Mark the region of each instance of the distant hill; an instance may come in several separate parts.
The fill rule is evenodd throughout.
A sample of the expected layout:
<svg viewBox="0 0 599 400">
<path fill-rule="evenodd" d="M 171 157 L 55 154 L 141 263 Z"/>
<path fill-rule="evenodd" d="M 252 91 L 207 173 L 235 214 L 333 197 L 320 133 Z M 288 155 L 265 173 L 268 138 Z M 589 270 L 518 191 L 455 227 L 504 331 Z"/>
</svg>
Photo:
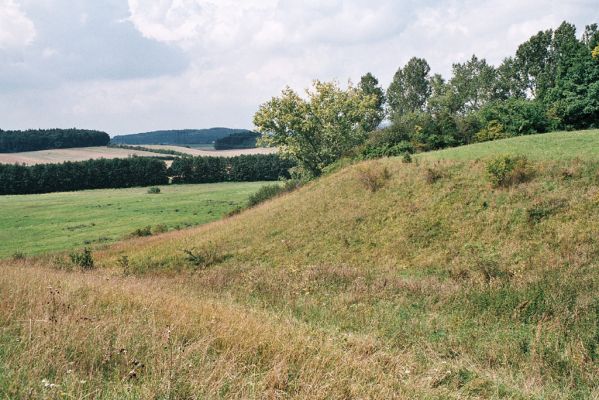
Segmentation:
<svg viewBox="0 0 599 400">
<path fill-rule="evenodd" d="M 202 129 L 169 130 L 155 131 L 135 134 L 115 136 L 110 143 L 117 144 L 149 145 L 156 144 L 183 145 L 213 144 L 216 140 L 235 134 L 244 133 L 251 133 L 251 131 L 240 129 L 233 129 L 218 127 L 216 128 Z"/>
</svg>

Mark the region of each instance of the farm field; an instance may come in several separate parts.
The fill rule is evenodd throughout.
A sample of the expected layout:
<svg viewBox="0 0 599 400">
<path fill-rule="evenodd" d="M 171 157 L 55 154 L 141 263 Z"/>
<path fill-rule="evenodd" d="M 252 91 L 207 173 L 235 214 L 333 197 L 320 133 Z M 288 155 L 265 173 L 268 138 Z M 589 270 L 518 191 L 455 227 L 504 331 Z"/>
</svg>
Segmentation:
<svg viewBox="0 0 599 400">
<path fill-rule="evenodd" d="M 68 161 L 81 161 L 104 158 L 106 159 L 121 158 L 125 158 L 132 156 L 156 157 L 162 155 L 151 152 L 108 147 L 101 147 L 94 147 L 46 150 L 29 152 L 13 153 L 0 153 L 0 163 L 5 164 L 23 164 L 30 165 L 56 163 L 60 163 Z"/>
<path fill-rule="evenodd" d="M 95 271 L 67 270 L 68 260 L 46 255 L 33 260 L 5 260 L 0 263 L 0 323 L 0 397 L 13 398 L 93 397 L 107 399 L 277 398 L 468 399 L 593 399 L 599 397 L 599 256 L 599 160 L 577 159 L 581 149 L 567 145 L 556 159 L 553 141 L 531 136 L 529 144 L 537 149 L 526 179 L 505 188 L 491 186 L 484 159 L 495 155 L 492 150 L 470 160 L 421 160 L 407 164 L 396 158 L 363 162 L 343 169 L 233 217 L 191 229 L 121 242 L 94 250 Z M 374 191 L 365 176 L 387 176 L 382 185 Z M 571 136 L 595 147 L 599 135 Z M 484 144 L 503 153 L 509 141 Z"/>
<path fill-rule="evenodd" d="M 187 154 L 194 156 L 202 156 L 225 157 L 230 157 L 242 155 L 263 154 L 272 154 L 277 152 L 276 148 L 263 148 L 245 149 L 223 150 L 211 150 L 199 147 L 188 147 L 169 145 L 144 145 L 143 147 L 158 149 L 172 150 Z"/>
<path fill-rule="evenodd" d="M 169 229 L 182 228 L 202 224 L 219 219 L 225 214 L 245 202 L 264 183 L 228 183 L 193 185 L 172 185 L 161 187 L 162 194 L 148 194 L 146 188 L 102 190 L 15 196 L 0 196 L 0 258 L 8 257 L 18 252 L 28 255 L 79 248 L 88 245 L 104 244 L 120 240 L 136 229 L 163 224 Z"/>
</svg>

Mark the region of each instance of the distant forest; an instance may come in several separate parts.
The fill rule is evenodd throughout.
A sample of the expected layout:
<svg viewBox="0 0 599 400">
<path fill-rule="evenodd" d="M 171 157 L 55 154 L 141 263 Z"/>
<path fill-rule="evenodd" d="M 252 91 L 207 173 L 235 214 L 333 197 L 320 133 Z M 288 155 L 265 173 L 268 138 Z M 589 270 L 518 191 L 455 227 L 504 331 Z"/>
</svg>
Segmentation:
<svg viewBox="0 0 599 400">
<path fill-rule="evenodd" d="M 110 140 L 108 133 L 93 130 L 71 129 L 48 129 L 46 130 L 6 131 L 0 130 L 0 153 L 12 153 L 53 149 L 84 147 L 106 146 Z"/>
<path fill-rule="evenodd" d="M 250 131 L 240 129 L 218 128 L 209 128 L 211 129 L 190 130 L 169 130 L 148 132 L 128 135 L 123 135 L 115 136 L 112 140 L 112 144 L 145 145 L 159 144 L 178 145 L 188 145 L 211 144 L 218 140 L 233 134 L 239 133 L 250 132 Z"/>
<path fill-rule="evenodd" d="M 240 132 L 235 132 L 230 135 L 220 139 L 218 139 L 214 142 L 214 146 L 215 150 L 242 149 L 246 149 L 253 148 L 257 147 L 257 139 L 261 136 L 260 133 L 248 131 L 244 131 Z"/>
</svg>

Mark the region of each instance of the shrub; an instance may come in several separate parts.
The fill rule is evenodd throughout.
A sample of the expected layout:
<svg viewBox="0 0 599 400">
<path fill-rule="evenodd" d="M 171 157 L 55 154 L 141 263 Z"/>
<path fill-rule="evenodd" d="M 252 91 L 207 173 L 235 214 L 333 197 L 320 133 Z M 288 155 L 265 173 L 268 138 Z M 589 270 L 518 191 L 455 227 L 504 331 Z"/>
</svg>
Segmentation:
<svg viewBox="0 0 599 400">
<path fill-rule="evenodd" d="M 94 261 L 92 253 L 90 249 L 86 247 L 79 253 L 75 252 L 70 254 L 70 258 L 72 263 L 76 266 L 81 268 L 85 270 L 90 270 L 94 268 Z"/>
<path fill-rule="evenodd" d="M 20 260 L 24 260 L 26 257 L 24 253 L 20 251 L 16 251 L 18 252 L 13 253 L 12 258 L 12 260 L 16 261 Z"/>
<path fill-rule="evenodd" d="M 481 142 L 497 140 L 502 139 L 509 137 L 504 131 L 504 127 L 500 122 L 496 120 L 491 120 L 484 129 L 480 131 L 475 135 L 475 139 L 477 142 Z"/>
<path fill-rule="evenodd" d="M 122 255 L 117 261 L 117 262 L 119 266 L 122 270 L 123 271 L 123 275 L 126 276 L 130 275 L 130 267 L 129 260 L 128 256 L 124 255 Z"/>
<path fill-rule="evenodd" d="M 389 179 L 391 178 L 391 174 L 388 169 L 388 168 L 379 164 L 368 164 L 368 165 L 359 167 L 357 171 L 359 180 L 364 187 L 371 192 L 376 192 L 384 187 Z"/>
<path fill-rule="evenodd" d="M 532 223 L 538 223 L 544 219 L 554 214 L 567 206 L 567 201 L 563 199 L 553 199 L 545 201 L 536 203 L 533 207 L 527 209 L 528 221 Z"/>
<path fill-rule="evenodd" d="M 159 194 L 161 193 L 161 189 L 158 187 L 149 187 L 147 191 L 148 194 Z"/>
<path fill-rule="evenodd" d="M 266 185 L 261 187 L 257 192 L 250 196 L 248 200 L 248 207 L 253 207 L 259 204 L 277 196 L 280 194 L 285 192 L 285 188 L 279 184 L 274 184 L 270 185 Z"/>
<path fill-rule="evenodd" d="M 440 169 L 436 167 L 427 167 L 425 170 L 425 180 L 428 184 L 432 184 L 438 181 L 444 177 L 444 172 Z"/>
<path fill-rule="evenodd" d="M 409 152 L 405 152 L 402 157 L 402 162 L 405 163 L 412 163 L 413 160 L 411 154 Z"/>
<path fill-rule="evenodd" d="M 158 224 L 152 228 L 152 234 L 159 234 L 164 233 L 169 231 L 168 226 L 165 224 Z"/>
<path fill-rule="evenodd" d="M 502 155 L 489 160 L 486 164 L 486 170 L 491 184 L 495 187 L 507 187 L 516 184 L 522 183 L 530 179 L 532 175 L 532 171 L 526 158 L 522 156 L 516 156 Z"/>
<path fill-rule="evenodd" d="M 144 237 L 151 236 L 152 234 L 152 228 L 151 226 L 147 226 L 143 228 L 139 228 L 135 230 L 129 234 L 129 237 Z"/>
<path fill-rule="evenodd" d="M 198 269 L 202 270 L 222 261 L 226 258 L 217 246 L 213 245 L 212 243 L 209 243 L 198 249 L 184 249 L 183 251 L 186 255 L 187 260 L 197 271 Z"/>
</svg>

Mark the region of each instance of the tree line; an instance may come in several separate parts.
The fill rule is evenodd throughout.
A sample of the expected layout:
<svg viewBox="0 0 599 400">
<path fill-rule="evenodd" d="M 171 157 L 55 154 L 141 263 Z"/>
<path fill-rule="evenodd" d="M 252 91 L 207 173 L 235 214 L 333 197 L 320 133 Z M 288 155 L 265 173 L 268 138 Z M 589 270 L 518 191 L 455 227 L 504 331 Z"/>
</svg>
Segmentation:
<svg viewBox="0 0 599 400">
<path fill-rule="evenodd" d="M 110 137 L 107 133 L 93 130 L 71 129 L 48 129 L 46 130 L 6 131 L 0 130 L 0 153 L 11 153 L 52 149 L 84 147 L 106 146 L 110 141 Z"/>
<path fill-rule="evenodd" d="M 258 155 L 244 155 L 233 157 L 187 157 L 176 159 L 169 169 L 169 173 L 173 178 L 173 183 L 203 183 L 228 182 L 273 181 L 290 177 L 289 171 L 296 163 L 275 154 Z"/>
<path fill-rule="evenodd" d="M 294 166 L 293 162 L 273 155 L 245 155 L 234 157 L 187 157 L 175 159 L 171 167 L 167 168 L 164 161 L 151 157 L 131 157 L 124 159 L 103 159 L 78 162 L 66 162 L 59 164 L 41 164 L 32 166 L 0 164 L 0 195 L 32 194 L 96 189 L 137 187 L 168 184 L 169 182 L 182 184 L 193 183 L 272 181 L 289 177 L 289 169 Z"/>
<path fill-rule="evenodd" d="M 141 157 L 131 157 L 124 159 L 108 159 L 90 160 L 79 162 L 67 162 L 59 164 L 43 164 L 31 166 L 0 164 L 0 195 L 44 193 L 109 188 L 120 188 L 166 184 L 170 181 L 167 176 L 167 168 L 164 162 L 158 159 Z"/>
<path fill-rule="evenodd" d="M 558 28 L 541 31 L 519 46 L 515 54 L 506 58 L 497 67 L 474 55 L 468 61 L 452 64 L 452 77 L 448 79 L 433 73 L 426 59 L 414 57 L 397 70 L 389 87 L 385 91 L 371 72 L 364 75 L 357 86 L 350 84 L 344 89 L 335 82 L 315 82 L 303 97 L 287 87 L 282 94 L 261 105 L 254 117 L 254 123 L 261 134 L 261 143 L 278 147 L 282 153 L 297 161 L 303 173 L 308 177 L 320 175 L 327 166 L 344 156 L 363 158 L 399 155 L 406 152 L 425 151 L 477 142 L 550 131 L 599 127 L 599 32 L 597 24 L 588 25 L 578 38 L 574 24 L 563 22 Z M 379 128 L 383 120 L 388 120 L 383 129 Z"/>
</svg>

